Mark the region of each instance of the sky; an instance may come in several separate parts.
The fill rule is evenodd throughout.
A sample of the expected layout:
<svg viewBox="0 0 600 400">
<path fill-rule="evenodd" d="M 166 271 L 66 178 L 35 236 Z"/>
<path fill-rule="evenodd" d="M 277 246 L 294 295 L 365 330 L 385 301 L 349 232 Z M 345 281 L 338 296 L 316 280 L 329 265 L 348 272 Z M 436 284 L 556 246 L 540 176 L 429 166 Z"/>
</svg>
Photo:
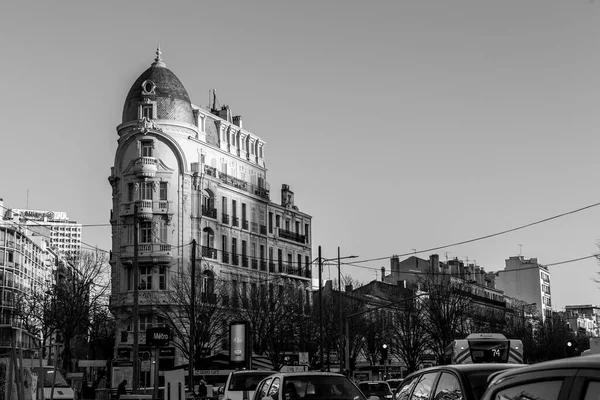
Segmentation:
<svg viewBox="0 0 600 400">
<path fill-rule="evenodd" d="M 600 240 L 600 195 L 598 151 L 600 147 L 600 3 L 589 0 L 536 0 L 256 1 L 149 1 L 24 1 L 4 3 L 0 15 L 0 123 L 0 196 L 7 207 L 62 211 L 83 225 L 83 243 L 107 250 L 111 247 L 110 229 L 111 189 L 107 179 L 113 164 L 123 104 L 132 82 L 152 63 L 159 42 L 165 64 L 180 78 L 195 105 L 207 107 L 210 89 L 216 89 L 218 103 L 230 105 L 234 115 L 242 115 L 244 127 L 266 141 L 266 160 L 272 201 L 279 202 L 281 184 L 290 184 L 298 209 L 312 215 L 313 259 L 321 245 L 324 258 L 355 255 L 354 265 L 342 265 L 342 273 L 364 283 L 381 278 L 381 266 L 389 272 L 389 256 L 415 253 L 426 260 L 432 254 L 474 262 L 488 271 L 502 270 L 507 257 L 521 255 L 549 265 L 588 256 L 580 261 L 549 266 L 554 309 L 571 304 L 600 304 L 599 263 L 595 258 Z M 423 251 L 490 235 L 566 213 L 570 214 L 515 231 L 433 251 Z M 336 264 L 324 266 L 324 278 L 337 278 Z"/>
</svg>

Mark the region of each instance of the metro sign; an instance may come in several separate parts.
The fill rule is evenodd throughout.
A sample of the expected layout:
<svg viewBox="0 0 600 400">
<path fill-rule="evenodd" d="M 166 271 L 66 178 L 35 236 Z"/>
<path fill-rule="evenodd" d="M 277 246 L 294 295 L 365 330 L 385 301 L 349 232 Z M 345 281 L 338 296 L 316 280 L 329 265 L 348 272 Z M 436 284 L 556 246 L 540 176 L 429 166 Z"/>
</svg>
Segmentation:
<svg viewBox="0 0 600 400">
<path fill-rule="evenodd" d="M 146 344 L 152 346 L 168 346 L 171 338 L 170 331 L 169 327 L 154 327 L 146 329 Z"/>
</svg>

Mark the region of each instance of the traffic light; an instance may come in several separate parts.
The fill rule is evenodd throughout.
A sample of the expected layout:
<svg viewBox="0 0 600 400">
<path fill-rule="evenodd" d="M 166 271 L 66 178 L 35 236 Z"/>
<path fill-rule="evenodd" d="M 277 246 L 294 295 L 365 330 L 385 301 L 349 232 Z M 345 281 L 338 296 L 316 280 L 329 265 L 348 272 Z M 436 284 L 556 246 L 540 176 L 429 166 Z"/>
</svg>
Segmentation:
<svg viewBox="0 0 600 400">
<path fill-rule="evenodd" d="M 387 344 L 383 344 L 381 348 L 381 364 L 385 364 L 388 357 L 388 346 Z"/>
<path fill-rule="evenodd" d="M 575 349 L 575 344 L 573 341 L 569 340 L 568 340 L 565 345 L 566 355 L 568 357 L 572 357 L 574 353 Z"/>
</svg>

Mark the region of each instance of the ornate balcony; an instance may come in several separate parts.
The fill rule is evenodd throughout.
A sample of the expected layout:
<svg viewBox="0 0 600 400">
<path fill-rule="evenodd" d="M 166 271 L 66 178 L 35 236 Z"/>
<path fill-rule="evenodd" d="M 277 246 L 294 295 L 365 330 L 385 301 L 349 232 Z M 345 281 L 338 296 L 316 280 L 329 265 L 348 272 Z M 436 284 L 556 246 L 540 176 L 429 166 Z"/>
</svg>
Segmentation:
<svg viewBox="0 0 600 400">
<path fill-rule="evenodd" d="M 211 166 L 205 165 L 204 168 L 206 175 L 214 177 L 218 177 L 217 176 L 216 168 Z"/>
<path fill-rule="evenodd" d="M 224 183 L 228 185 L 266 199 L 269 199 L 269 188 L 267 183 L 260 185 L 256 185 L 234 177 L 222 172 L 219 172 L 218 175 L 219 180 Z"/>
<path fill-rule="evenodd" d="M 143 220 L 151 220 L 153 215 L 153 207 L 152 200 L 138 200 L 136 203 L 138 210 L 138 217 Z"/>
<path fill-rule="evenodd" d="M 158 160 L 153 157 L 140 157 L 134 161 L 133 170 L 137 178 L 151 178 L 155 177 L 157 170 Z"/>
<path fill-rule="evenodd" d="M 148 244 L 144 243 L 138 245 L 138 260 L 140 264 L 170 264 L 172 261 L 172 249 L 170 244 L 154 243 Z M 134 245 L 132 244 L 121 246 L 121 260 L 123 265 L 132 265 L 134 256 Z"/>
<path fill-rule="evenodd" d="M 201 251 L 202 256 L 207 258 L 216 259 L 217 259 L 217 250 L 213 248 L 211 248 L 207 246 L 202 246 Z"/>
<path fill-rule="evenodd" d="M 222 213 L 222 223 L 227 224 L 229 224 L 229 215 L 225 213 Z"/>
<path fill-rule="evenodd" d="M 278 235 L 280 238 L 289 240 L 304 244 L 306 243 L 306 237 L 305 235 L 301 235 L 297 233 L 279 228 L 276 230 L 278 231 Z"/>
<path fill-rule="evenodd" d="M 232 216 L 232 226 L 237 227 L 239 226 L 239 218 L 234 216 L 233 218 Z"/>
<path fill-rule="evenodd" d="M 206 206 L 202 206 L 202 215 L 211 218 L 216 219 L 217 217 L 217 211 L 215 208 L 211 208 Z"/>
</svg>

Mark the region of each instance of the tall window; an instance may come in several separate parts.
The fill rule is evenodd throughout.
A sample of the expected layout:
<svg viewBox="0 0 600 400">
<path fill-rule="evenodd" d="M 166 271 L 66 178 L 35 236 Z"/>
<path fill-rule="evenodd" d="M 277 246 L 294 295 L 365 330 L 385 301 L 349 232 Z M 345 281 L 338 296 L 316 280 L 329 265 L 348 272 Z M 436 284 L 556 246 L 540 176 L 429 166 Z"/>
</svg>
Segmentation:
<svg viewBox="0 0 600 400">
<path fill-rule="evenodd" d="M 252 242 L 251 245 L 251 251 L 250 256 L 255 259 L 256 259 L 256 243 Z"/>
<path fill-rule="evenodd" d="M 160 266 L 159 269 L 159 289 L 162 290 L 166 290 L 166 267 L 164 266 Z"/>
<path fill-rule="evenodd" d="M 232 217 L 235 218 L 237 217 L 237 204 L 236 200 L 232 200 Z"/>
<path fill-rule="evenodd" d="M 142 183 L 141 184 L 141 199 L 144 200 L 152 200 L 152 183 L 150 182 L 144 182 Z"/>
<path fill-rule="evenodd" d="M 223 196 L 222 199 L 222 212 L 223 214 L 227 214 L 228 205 L 227 202 L 227 198 Z"/>
<path fill-rule="evenodd" d="M 285 221 L 285 229 L 286 231 L 290 231 L 290 221 L 291 220 L 287 219 Z"/>
<path fill-rule="evenodd" d="M 242 257 L 245 257 L 247 253 L 247 242 L 244 240 L 242 240 Z"/>
<path fill-rule="evenodd" d="M 282 249 L 278 249 L 278 262 L 279 272 L 282 272 L 283 262 L 283 256 Z"/>
<path fill-rule="evenodd" d="M 151 290 L 152 288 L 152 267 L 150 266 L 140 266 L 140 281 L 138 289 L 141 290 Z"/>
<path fill-rule="evenodd" d="M 304 224 L 304 233 L 307 243 L 309 240 L 309 226 L 308 224 Z"/>
<path fill-rule="evenodd" d="M 260 259 L 263 260 L 264 260 L 265 254 L 265 249 L 264 245 L 261 244 L 260 246 L 259 255 Z"/>
<path fill-rule="evenodd" d="M 128 200 L 130 201 L 134 201 L 135 199 L 135 188 L 134 183 L 129 183 L 128 186 Z"/>
<path fill-rule="evenodd" d="M 151 243 L 152 241 L 152 222 L 142 222 L 140 228 L 140 243 Z"/>
<path fill-rule="evenodd" d="M 246 220 L 246 204 L 244 203 L 242 203 L 242 220 Z"/>
<path fill-rule="evenodd" d="M 237 238 L 232 238 L 231 241 L 231 252 L 234 257 L 237 253 Z"/>
<path fill-rule="evenodd" d="M 141 153 L 142 157 L 153 157 L 153 142 L 151 141 L 141 141 Z"/>
<path fill-rule="evenodd" d="M 149 328 L 152 328 L 152 315 L 148 314 L 140 314 L 139 317 L 139 330 L 141 331 L 145 331 Z"/>
<path fill-rule="evenodd" d="M 232 305 L 234 308 L 239 306 L 239 302 L 238 282 L 235 280 L 232 281 L 232 282 Z"/>
<path fill-rule="evenodd" d="M 160 182 L 159 193 L 159 199 L 162 201 L 166 201 L 167 199 L 167 182 Z"/>
<path fill-rule="evenodd" d="M 271 212 L 269 212 L 268 217 L 269 233 L 273 233 L 273 213 Z"/>
<path fill-rule="evenodd" d="M 280 225 L 280 216 L 278 215 L 276 215 L 276 225 L 275 223 L 276 227 L 278 227 L 279 229 Z"/>
<path fill-rule="evenodd" d="M 203 229 L 203 240 L 202 245 L 211 249 L 215 248 L 214 247 L 214 233 L 211 228 L 207 227 Z"/>
<path fill-rule="evenodd" d="M 300 234 L 300 223 L 299 221 L 295 221 L 295 232 L 296 234 Z"/>
<path fill-rule="evenodd" d="M 146 105 L 142 105 L 142 117 L 145 118 L 149 119 L 153 119 L 153 105 L 151 104 L 144 104 Z"/>
<path fill-rule="evenodd" d="M 303 255 L 299 254 L 297 256 L 297 264 L 296 269 L 297 267 L 298 272 L 300 272 L 302 268 L 302 256 Z"/>
<path fill-rule="evenodd" d="M 167 224 L 165 220 L 161 220 L 159 223 L 159 230 L 158 235 L 159 233 L 159 239 L 161 243 L 166 243 L 167 241 Z"/>
</svg>

